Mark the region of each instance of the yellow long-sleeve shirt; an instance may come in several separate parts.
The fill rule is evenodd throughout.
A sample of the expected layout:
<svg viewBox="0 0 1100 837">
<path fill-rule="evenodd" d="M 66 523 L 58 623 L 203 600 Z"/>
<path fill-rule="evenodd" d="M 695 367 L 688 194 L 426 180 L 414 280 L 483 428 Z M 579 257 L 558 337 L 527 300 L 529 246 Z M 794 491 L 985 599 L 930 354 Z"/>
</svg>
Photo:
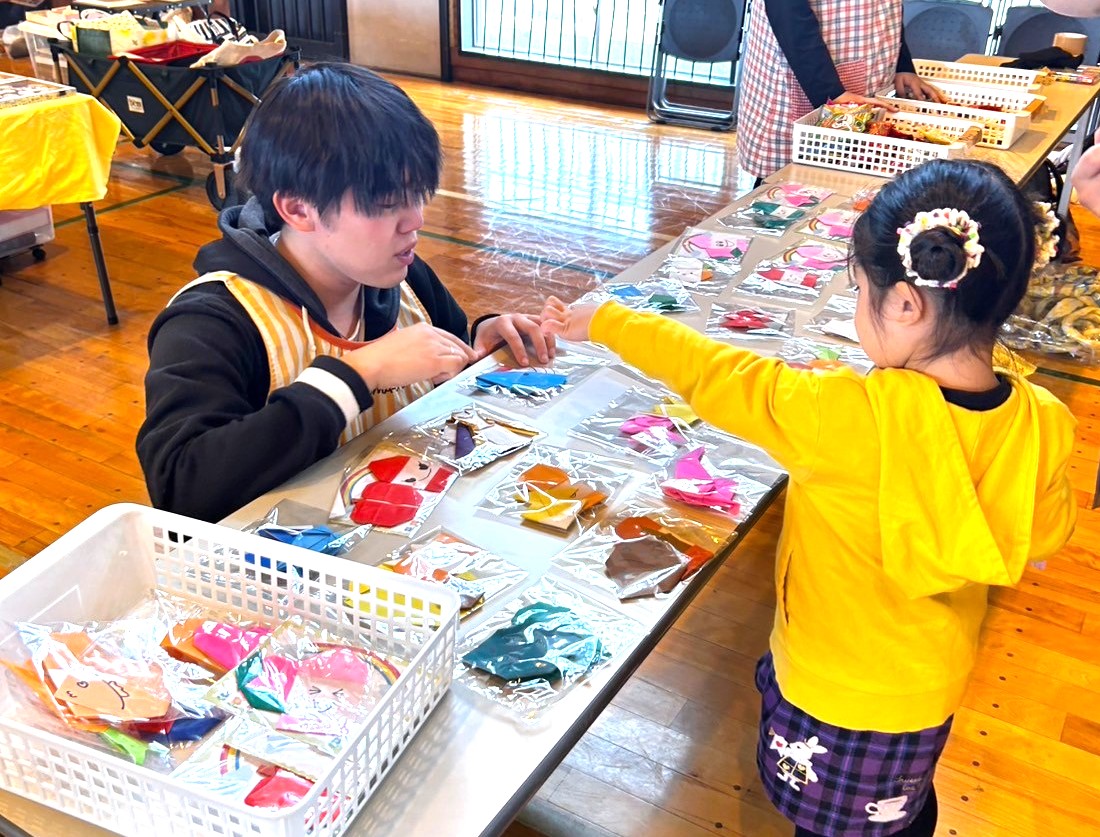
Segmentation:
<svg viewBox="0 0 1100 837">
<path fill-rule="evenodd" d="M 1077 510 L 1066 472 L 1076 423 L 1066 407 L 1046 390 L 1013 377 L 1009 400 L 990 411 L 972 411 L 947 403 L 933 378 L 905 369 L 876 370 L 863 377 L 847 369 L 823 374 L 791 369 L 784 362 L 710 340 L 688 327 L 658 315 L 636 313 L 614 302 L 601 306 L 591 324 L 591 338 L 683 396 L 706 422 L 765 448 L 791 475 L 776 565 L 777 611 L 770 643 L 778 682 L 785 698 L 823 722 L 851 729 L 901 733 L 942 724 L 958 707 L 974 661 L 989 585 L 1015 585 L 1027 563 L 1059 550 L 1072 534 Z"/>
</svg>

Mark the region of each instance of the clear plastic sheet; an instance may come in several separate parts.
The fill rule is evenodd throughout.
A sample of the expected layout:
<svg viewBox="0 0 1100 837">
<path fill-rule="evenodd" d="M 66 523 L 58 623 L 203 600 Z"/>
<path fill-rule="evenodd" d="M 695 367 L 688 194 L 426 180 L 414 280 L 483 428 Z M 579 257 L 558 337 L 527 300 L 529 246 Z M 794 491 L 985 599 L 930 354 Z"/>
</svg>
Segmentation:
<svg viewBox="0 0 1100 837">
<path fill-rule="evenodd" d="M 739 292 L 786 298 L 797 301 L 811 303 L 817 300 L 822 292 L 832 281 L 836 273 L 847 268 L 847 254 L 846 249 L 833 243 L 825 243 L 804 237 L 787 248 L 777 257 L 760 262 L 738 287 Z"/>
<path fill-rule="evenodd" d="M 569 434 L 613 451 L 626 451 L 657 465 L 667 464 L 684 452 L 702 444 L 720 444 L 733 438 L 703 423 L 678 397 L 650 388 L 636 387 L 626 391 L 609 403 L 607 407 L 583 420 Z M 647 416 L 666 419 L 661 422 L 640 422 L 639 418 Z"/>
<path fill-rule="evenodd" d="M 873 363 L 860 348 L 833 343 L 824 343 L 802 338 L 795 338 L 784 343 L 777 355 L 794 368 L 821 371 L 831 371 L 847 365 L 860 373 L 865 374 L 873 368 Z"/>
<path fill-rule="evenodd" d="M 473 629 L 462 640 L 458 650 L 459 660 L 455 674 L 456 682 L 505 707 L 523 721 L 533 722 L 569 689 L 632 647 L 645 632 L 641 624 L 551 576 L 544 576 L 540 581 L 524 590 L 501 610 Z M 525 676 L 499 676 L 479 666 L 486 666 L 502 672 L 517 673 Z"/>
<path fill-rule="evenodd" d="M 727 304 L 712 303 L 705 330 L 706 335 L 717 339 L 732 340 L 737 342 L 782 339 L 793 337 L 795 315 L 793 310 L 750 302 L 734 302 Z"/>
<path fill-rule="evenodd" d="M 416 533 L 457 477 L 456 471 L 446 465 L 421 457 L 414 451 L 389 441 L 383 441 L 356 462 L 345 469 L 333 503 L 330 519 L 338 523 L 372 526 L 377 529 L 408 537 Z"/>
<path fill-rule="evenodd" d="M 821 311 L 806 323 L 806 328 L 811 331 L 833 337 L 837 337 L 858 344 L 859 339 L 855 329 L 854 319 L 857 301 L 856 297 L 846 294 L 832 294 Z"/>
<path fill-rule="evenodd" d="M 776 237 L 809 220 L 815 207 L 832 194 L 831 190 L 792 182 L 764 185 L 753 197 L 748 204 L 732 213 L 719 219 L 720 223 L 728 227 Z"/>
<path fill-rule="evenodd" d="M 244 717 L 264 726 L 275 748 L 285 736 L 306 745 L 328 757 L 337 756 L 355 730 L 367 717 L 397 679 L 406 662 L 385 657 L 365 648 L 352 646 L 318 626 L 294 616 L 277 627 L 261 644 L 211 687 L 206 698 L 231 715 Z M 302 765 L 285 763 L 265 752 L 257 752 L 254 746 L 249 753 L 300 772 Z M 303 772 L 308 778 L 317 779 L 319 775 Z"/>
<path fill-rule="evenodd" d="M 849 198 L 840 204 L 840 208 L 852 210 L 860 214 L 867 209 L 882 187 L 882 183 L 863 187 L 858 190 Z"/>
<path fill-rule="evenodd" d="M 330 522 L 328 513 L 321 509 L 291 499 L 282 499 L 271 508 L 265 516 L 243 527 L 243 531 L 328 555 L 337 556 L 346 554 L 363 540 L 370 531 L 369 527 Z M 270 570 L 270 559 L 261 558 L 260 567 Z M 254 563 L 254 557 L 247 554 L 245 560 L 249 563 Z M 280 562 L 277 568 L 279 572 L 285 571 L 285 566 Z"/>
<path fill-rule="evenodd" d="M 460 618 L 464 619 L 479 610 L 493 599 L 523 581 L 527 574 L 523 569 L 491 552 L 468 541 L 440 527 L 395 550 L 379 566 L 397 573 L 432 582 L 439 583 L 455 591 L 460 599 Z"/>
<path fill-rule="evenodd" d="M 551 366 L 526 369 L 515 369 L 505 366 L 499 366 L 492 372 L 531 372 L 542 374 L 563 376 L 567 379 L 558 386 L 525 386 L 521 383 L 510 386 L 494 384 L 484 378 L 484 373 L 471 376 L 464 384 L 470 394 L 480 396 L 489 395 L 496 398 L 517 403 L 546 403 L 580 383 L 595 372 L 611 363 L 610 356 L 592 352 L 585 352 L 559 345 L 559 350 Z"/>
<path fill-rule="evenodd" d="M 1052 355 L 1062 355 L 1089 363 L 1097 361 L 1099 342 L 1095 347 L 1090 343 L 1068 337 L 1056 323 L 1038 322 L 1020 314 L 1013 314 L 1002 326 L 999 338 L 1009 349 L 1039 352 Z"/>
<path fill-rule="evenodd" d="M 578 302 L 583 303 L 597 303 L 609 300 L 614 300 L 634 310 L 661 313 L 683 313 L 696 312 L 700 309 L 687 288 L 680 281 L 669 278 L 656 277 L 636 283 L 607 283 L 584 295 Z"/>
<path fill-rule="evenodd" d="M 707 563 L 732 536 L 736 525 L 729 517 L 702 509 L 676 508 L 654 496 L 640 494 L 606 520 L 557 554 L 551 563 L 577 580 L 623 600 L 649 595 L 664 595 Z M 633 584 L 625 583 L 621 574 L 617 580 L 610 576 L 607 569 L 608 558 L 627 541 L 641 541 L 647 551 L 663 559 L 662 551 L 653 541 L 672 547 L 684 560 L 677 573 L 643 572 Z"/>
<path fill-rule="evenodd" d="M 479 505 L 479 511 L 555 534 L 569 534 L 579 529 L 583 531 L 602 518 L 612 500 L 635 474 L 628 463 L 591 452 L 537 445 L 528 449 L 499 484 L 492 488 Z"/>
<path fill-rule="evenodd" d="M 711 295 L 718 295 L 740 271 L 742 261 L 752 240 L 747 236 L 723 230 L 719 231 L 688 228 L 675 244 L 667 259 L 658 268 L 656 275 L 678 281 L 691 291 Z"/>
<path fill-rule="evenodd" d="M 770 490 L 778 475 L 771 471 L 774 464 L 763 450 L 754 456 L 757 449 L 734 440 L 733 444 L 718 445 L 688 450 L 662 474 L 655 475 L 638 493 L 662 497 L 665 503 L 683 513 L 702 511 L 721 515 L 739 523 L 748 517 Z M 706 475 L 700 473 L 699 464 Z"/>
<path fill-rule="evenodd" d="M 1083 265 L 1068 266 L 1052 263 L 1033 274 L 1028 290 L 1016 311 L 1002 329 L 1002 338 L 1009 347 L 1062 355 L 1089 362 L 1100 356 L 1100 268 Z"/>
<path fill-rule="evenodd" d="M 850 242 L 852 235 L 852 228 L 860 213 L 852 209 L 834 208 L 823 208 L 803 226 L 797 231 L 829 240 L 844 242 Z"/>
<path fill-rule="evenodd" d="M 487 466 L 501 458 L 521 450 L 546 434 L 521 419 L 482 405 L 470 405 L 414 426 L 410 431 L 393 440 L 425 457 L 443 462 L 460 474 L 465 474 Z"/>
</svg>

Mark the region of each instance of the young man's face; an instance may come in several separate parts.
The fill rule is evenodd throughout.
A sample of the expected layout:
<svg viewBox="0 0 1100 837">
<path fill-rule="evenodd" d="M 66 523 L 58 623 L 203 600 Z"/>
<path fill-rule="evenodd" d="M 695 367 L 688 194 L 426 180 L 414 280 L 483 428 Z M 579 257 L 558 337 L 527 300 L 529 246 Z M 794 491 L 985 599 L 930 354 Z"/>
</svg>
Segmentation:
<svg viewBox="0 0 1100 837">
<path fill-rule="evenodd" d="M 344 197 L 338 209 L 331 212 L 317 229 L 316 249 L 329 263 L 336 272 L 361 285 L 378 288 L 389 288 L 398 285 L 405 277 L 412 263 L 418 230 L 423 226 L 423 205 L 419 201 L 413 204 L 387 206 L 380 214 L 367 216 L 356 208 L 352 197 L 349 192 Z"/>
</svg>

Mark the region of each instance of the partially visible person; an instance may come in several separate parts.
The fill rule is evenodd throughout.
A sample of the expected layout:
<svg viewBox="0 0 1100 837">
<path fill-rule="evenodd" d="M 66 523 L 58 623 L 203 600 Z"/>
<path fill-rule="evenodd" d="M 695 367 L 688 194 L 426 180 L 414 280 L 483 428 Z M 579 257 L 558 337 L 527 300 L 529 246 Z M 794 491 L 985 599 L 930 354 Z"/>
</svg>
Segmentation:
<svg viewBox="0 0 1100 837">
<path fill-rule="evenodd" d="M 1100 16 L 1100 0 L 1042 0 L 1043 4 L 1053 12 L 1073 17 L 1081 17 Z"/>
<path fill-rule="evenodd" d="M 739 166 L 759 178 L 767 177 L 791 161 L 792 122 L 830 100 L 861 103 L 891 84 L 899 95 L 920 100 L 943 101 L 942 93 L 916 75 L 911 57 L 904 43 L 902 27 L 903 0 L 752 0 L 746 46 L 741 71 L 737 136 Z"/>
<path fill-rule="evenodd" d="M 855 224 L 850 258 L 857 295 L 855 326 L 861 345 L 877 367 L 870 372 L 795 370 L 782 361 L 709 338 L 661 315 L 635 312 L 615 302 L 568 308 L 551 297 L 543 313 L 544 329 L 570 340 L 593 339 L 685 398 L 704 420 L 767 450 L 790 474 L 775 572 L 777 605 L 769 652 L 758 663 L 755 682 L 763 698 L 756 760 L 765 791 L 802 837 L 933 837 L 938 817 L 934 773 L 974 665 L 990 586 L 1017 584 L 1028 563 L 1059 551 L 1073 531 L 1077 508 L 1067 471 L 1075 437 L 1075 418 L 1052 394 L 1019 376 L 997 372 L 991 360 L 999 329 L 1026 291 L 1036 251 L 1035 209 L 1002 171 L 986 163 L 937 159 L 905 173 L 885 185 Z"/>
<path fill-rule="evenodd" d="M 1083 153 L 1077 162 L 1073 170 L 1071 180 L 1080 204 L 1096 215 L 1100 215 L 1100 145 L 1095 144 Z M 1100 130 L 1094 138 L 1100 142 Z"/>
<path fill-rule="evenodd" d="M 276 84 L 253 114 L 242 145 L 240 178 L 253 196 L 246 204 L 225 210 L 218 219 L 223 238 L 202 248 L 194 262 L 199 278 L 183 288 L 153 322 L 149 337 L 150 366 L 146 378 L 146 418 L 137 437 L 137 450 L 153 505 L 213 522 L 272 489 L 505 343 L 521 365 L 550 362 L 555 345 L 541 333 L 539 318 L 515 314 L 485 316 L 468 328 L 466 315 L 430 267 L 415 254 L 425 201 L 438 187 L 442 156 L 438 132 L 402 90 L 369 70 L 346 64 L 315 64 Z"/>
</svg>

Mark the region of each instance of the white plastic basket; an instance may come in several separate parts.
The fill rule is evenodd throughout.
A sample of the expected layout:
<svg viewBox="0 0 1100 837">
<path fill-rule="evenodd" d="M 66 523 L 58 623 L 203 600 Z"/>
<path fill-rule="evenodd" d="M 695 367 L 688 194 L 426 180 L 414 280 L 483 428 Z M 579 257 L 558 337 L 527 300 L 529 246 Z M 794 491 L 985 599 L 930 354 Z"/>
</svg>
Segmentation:
<svg viewBox="0 0 1100 837">
<path fill-rule="evenodd" d="M 969 149 L 963 142 L 941 145 L 920 141 L 893 138 L 815 125 L 821 115 L 819 109 L 795 121 L 793 127 L 792 160 L 796 162 L 886 177 L 891 177 L 929 160 L 963 156 Z M 912 126 L 936 127 L 958 138 L 973 127 L 982 128 L 982 123 L 970 120 L 963 120 L 916 113 L 889 113 L 881 118 L 904 130 Z"/>
<path fill-rule="evenodd" d="M 1026 88 L 1038 87 L 1038 79 L 1040 71 L 958 62 L 947 62 L 923 59 L 914 59 L 914 67 L 917 74 L 922 77 L 934 80 L 942 80 Z"/>
<path fill-rule="evenodd" d="M 99 511 L 0 581 L 0 612 L 4 620 L 75 621 L 118 618 L 134 608 L 153 588 L 221 609 L 251 615 L 272 625 L 297 614 L 377 651 L 411 661 L 330 770 L 298 805 L 284 811 L 266 811 L 235 804 L 205 791 L 20 722 L 10 684 L 0 676 L 0 788 L 126 835 L 250 837 L 333 837 L 342 834 L 449 687 L 454 666 L 459 599 L 450 590 L 342 559 L 332 558 L 223 527 L 140 506 L 123 504 Z"/>
<path fill-rule="evenodd" d="M 901 110 L 912 113 L 926 113 L 940 117 L 950 117 L 978 123 L 982 125 L 980 145 L 985 145 L 991 148 L 1008 148 L 1031 127 L 1031 112 L 1027 111 L 1027 107 L 1033 107 L 1035 100 L 1044 100 L 1042 96 L 1035 96 L 1021 88 L 968 85 L 956 85 L 938 84 L 939 89 L 955 104 L 942 104 L 938 102 L 903 99 L 891 92 L 885 93 Z M 983 104 L 1005 108 L 1012 108 L 1014 112 L 1000 111 L 968 106 Z"/>
</svg>

